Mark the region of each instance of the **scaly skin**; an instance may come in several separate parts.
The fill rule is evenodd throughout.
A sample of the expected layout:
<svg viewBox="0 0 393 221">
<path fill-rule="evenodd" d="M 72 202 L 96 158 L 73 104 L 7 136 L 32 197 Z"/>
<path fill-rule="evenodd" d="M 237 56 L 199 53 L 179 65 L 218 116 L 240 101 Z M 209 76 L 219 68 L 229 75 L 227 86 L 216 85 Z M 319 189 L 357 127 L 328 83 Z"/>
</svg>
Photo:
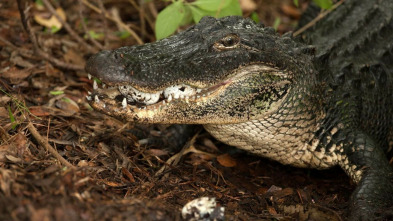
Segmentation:
<svg viewBox="0 0 393 221">
<path fill-rule="evenodd" d="M 103 51 L 89 59 L 85 70 L 99 78 L 108 85 L 107 89 L 97 88 L 89 98 L 91 106 L 102 112 L 124 120 L 145 123 L 184 124 L 201 124 L 214 136 L 223 142 L 262 156 L 295 166 L 322 169 L 340 165 L 358 186 L 352 196 L 350 220 L 373 220 L 380 209 L 393 205 L 392 169 L 387 160 L 385 153 L 393 143 L 393 2 L 389 0 L 372 1 L 360 0 L 348 0 L 303 35 L 303 39 L 314 47 L 306 46 L 295 41 L 290 35 L 278 36 L 273 30 L 238 17 L 228 17 L 220 19 L 205 18 L 198 24 L 170 38 L 141 46 L 125 47 L 111 51 Z"/>
</svg>

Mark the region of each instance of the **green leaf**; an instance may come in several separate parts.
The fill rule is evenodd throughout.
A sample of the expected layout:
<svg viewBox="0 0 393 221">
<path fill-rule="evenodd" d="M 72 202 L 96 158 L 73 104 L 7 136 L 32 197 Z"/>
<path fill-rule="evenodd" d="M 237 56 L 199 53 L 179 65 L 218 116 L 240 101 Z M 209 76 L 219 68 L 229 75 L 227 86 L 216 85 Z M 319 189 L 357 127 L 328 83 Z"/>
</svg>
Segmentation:
<svg viewBox="0 0 393 221">
<path fill-rule="evenodd" d="M 97 84 L 101 84 L 103 82 L 101 80 L 95 77 L 93 77 L 93 80 L 97 82 Z"/>
<path fill-rule="evenodd" d="M 297 7 L 299 7 L 299 3 L 298 0 L 293 0 L 294 5 Z"/>
<path fill-rule="evenodd" d="M 255 12 L 253 12 L 250 16 L 252 20 L 256 23 L 260 23 L 260 20 L 258 14 Z"/>
<path fill-rule="evenodd" d="M 86 33 L 93 39 L 99 39 L 104 37 L 104 34 L 102 33 L 96 33 L 95 31 L 91 30 Z M 86 40 L 87 38 L 87 36 L 83 36 L 85 37 Z"/>
<path fill-rule="evenodd" d="M 221 9 L 220 13 L 219 13 L 218 17 L 223 17 L 233 15 L 242 15 L 242 12 L 239 1 L 237 0 L 230 0 L 230 4 L 226 7 Z"/>
<path fill-rule="evenodd" d="M 59 95 L 64 94 L 64 91 L 50 91 L 50 94 L 53 95 Z"/>
<path fill-rule="evenodd" d="M 125 39 L 131 36 L 131 34 L 127 31 L 118 31 L 114 33 L 116 34 L 115 35 L 119 37 L 121 39 Z"/>
<path fill-rule="evenodd" d="M 281 21 L 280 17 L 276 17 L 275 21 L 274 22 L 273 27 L 276 31 L 277 30 L 279 25 L 280 25 Z"/>
<path fill-rule="evenodd" d="M 35 3 L 37 6 L 44 6 L 43 2 L 41 1 L 43 0 L 36 0 Z"/>
<path fill-rule="evenodd" d="M 17 125 L 15 118 L 11 110 L 10 106 L 8 106 L 8 109 L 10 121 L 12 125 L 12 129 L 15 129 Z"/>
<path fill-rule="evenodd" d="M 185 14 L 180 24 L 178 25 L 181 26 L 187 25 L 192 23 L 193 19 L 191 8 L 191 5 L 187 4 L 188 5 L 184 5 L 185 13 Z"/>
<path fill-rule="evenodd" d="M 313 2 L 321 8 L 324 9 L 330 9 L 333 5 L 332 0 L 313 0 Z"/>
<path fill-rule="evenodd" d="M 158 14 L 155 26 L 156 35 L 156 39 L 159 40 L 164 38 L 167 37 L 175 32 L 181 23 L 185 15 L 186 10 L 185 9 L 183 3 L 180 1 L 176 1 L 168 6 Z"/>
<path fill-rule="evenodd" d="M 238 0 L 229 0 L 229 2 L 228 6 L 218 11 L 208 11 L 192 5 L 190 5 L 190 8 L 192 13 L 193 19 L 195 23 L 198 23 L 202 17 L 207 16 L 212 16 L 217 18 L 222 17 L 233 15 L 242 15 L 242 11 Z"/>
<path fill-rule="evenodd" d="M 59 31 L 60 29 L 61 31 L 61 28 L 56 26 L 52 26 L 50 30 L 51 33 L 53 34 Z"/>
<path fill-rule="evenodd" d="M 196 1 L 191 3 L 191 4 L 200 8 L 203 10 L 208 11 L 217 11 L 224 8 L 228 7 L 228 5 L 233 1 L 229 0 L 198 0 Z M 237 1 L 239 0 L 235 0 Z"/>
<path fill-rule="evenodd" d="M 191 5 L 190 4 L 191 14 L 192 12 L 192 17 L 194 22 L 197 23 L 201 20 L 202 17 L 207 16 L 215 16 L 216 13 L 215 12 L 207 11 L 201 9 L 197 7 L 195 7 Z"/>
</svg>

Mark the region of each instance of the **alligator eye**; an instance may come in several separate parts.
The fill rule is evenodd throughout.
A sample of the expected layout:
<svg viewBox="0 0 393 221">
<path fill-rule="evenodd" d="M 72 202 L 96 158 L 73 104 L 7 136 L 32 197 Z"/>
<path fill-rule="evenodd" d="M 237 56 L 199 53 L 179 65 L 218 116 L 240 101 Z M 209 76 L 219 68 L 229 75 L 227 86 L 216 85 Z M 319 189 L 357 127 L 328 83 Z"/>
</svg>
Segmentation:
<svg viewBox="0 0 393 221">
<path fill-rule="evenodd" d="M 239 45 L 240 41 L 240 39 L 237 35 L 233 34 L 229 34 L 218 41 L 214 43 L 213 47 L 218 50 L 226 50 L 235 48 Z"/>
</svg>

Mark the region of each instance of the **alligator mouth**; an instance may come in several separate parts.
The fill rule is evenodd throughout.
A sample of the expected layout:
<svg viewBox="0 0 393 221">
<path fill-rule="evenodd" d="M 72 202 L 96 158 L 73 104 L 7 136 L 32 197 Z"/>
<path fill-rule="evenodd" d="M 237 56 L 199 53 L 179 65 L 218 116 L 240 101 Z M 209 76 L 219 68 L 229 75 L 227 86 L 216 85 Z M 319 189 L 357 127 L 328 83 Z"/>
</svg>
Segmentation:
<svg viewBox="0 0 393 221">
<path fill-rule="evenodd" d="M 89 94 L 86 98 L 91 102 L 100 103 L 107 99 L 115 100 L 124 108 L 130 107 L 142 109 L 151 108 L 155 109 L 162 105 L 167 105 L 175 101 L 194 102 L 198 100 L 212 96 L 220 88 L 230 83 L 232 80 L 227 80 L 213 86 L 206 88 L 198 88 L 185 84 L 173 85 L 159 91 L 150 93 L 148 92 L 143 92 L 129 85 L 124 85 L 120 84 L 113 86 L 108 86 L 100 79 L 97 81 L 102 83 L 97 83 L 96 79 L 93 79 L 93 92 L 89 92 Z M 89 80 L 93 77 L 89 74 L 88 74 Z"/>
<path fill-rule="evenodd" d="M 187 103 L 205 101 L 216 96 L 228 86 L 237 80 L 245 78 L 252 73 L 265 72 L 273 72 L 277 75 L 282 75 L 282 72 L 275 68 L 258 64 L 248 66 L 239 68 L 233 72 L 228 79 L 211 86 L 203 88 L 199 88 L 185 83 L 169 86 L 161 90 L 152 92 L 143 92 L 128 84 L 122 83 L 124 84 L 117 83 L 110 86 L 111 82 L 105 82 L 99 79 L 98 84 L 96 79 L 93 80 L 93 92 L 89 92 L 89 94 L 86 98 L 95 108 L 102 109 L 107 108 L 107 104 L 111 106 L 115 105 L 116 108 L 131 109 L 135 111 L 140 110 L 155 110 L 171 104 L 175 102 L 183 102 Z M 93 75 L 88 74 L 89 79 L 91 79 Z"/>
</svg>

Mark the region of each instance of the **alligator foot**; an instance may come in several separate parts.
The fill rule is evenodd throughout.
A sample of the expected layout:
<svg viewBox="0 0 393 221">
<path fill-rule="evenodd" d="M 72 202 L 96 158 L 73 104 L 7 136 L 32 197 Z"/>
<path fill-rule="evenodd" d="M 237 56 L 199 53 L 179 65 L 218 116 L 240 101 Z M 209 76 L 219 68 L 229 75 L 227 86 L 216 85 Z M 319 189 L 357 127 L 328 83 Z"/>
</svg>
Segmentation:
<svg viewBox="0 0 393 221">
<path fill-rule="evenodd" d="M 359 184 L 352 196 L 351 203 L 351 209 L 350 220 L 358 221 L 375 220 L 385 220 L 384 215 L 384 209 L 393 206 L 393 186 L 392 181 L 385 177 L 377 171 L 368 171 L 369 174 L 366 175 Z"/>
<path fill-rule="evenodd" d="M 344 153 L 346 154 L 340 164 L 358 185 L 351 197 L 351 211 L 349 220 L 357 221 L 380 220 L 385 220 L 384 215 L 384 209 L 393 206 L 393 171 L 391 166 L 390 166 L 382 149 L 377 146 L 369 137 L 361 133 L 349 137 L 351 140 L 347 146 L 344 146 Z"/>
</svg>

